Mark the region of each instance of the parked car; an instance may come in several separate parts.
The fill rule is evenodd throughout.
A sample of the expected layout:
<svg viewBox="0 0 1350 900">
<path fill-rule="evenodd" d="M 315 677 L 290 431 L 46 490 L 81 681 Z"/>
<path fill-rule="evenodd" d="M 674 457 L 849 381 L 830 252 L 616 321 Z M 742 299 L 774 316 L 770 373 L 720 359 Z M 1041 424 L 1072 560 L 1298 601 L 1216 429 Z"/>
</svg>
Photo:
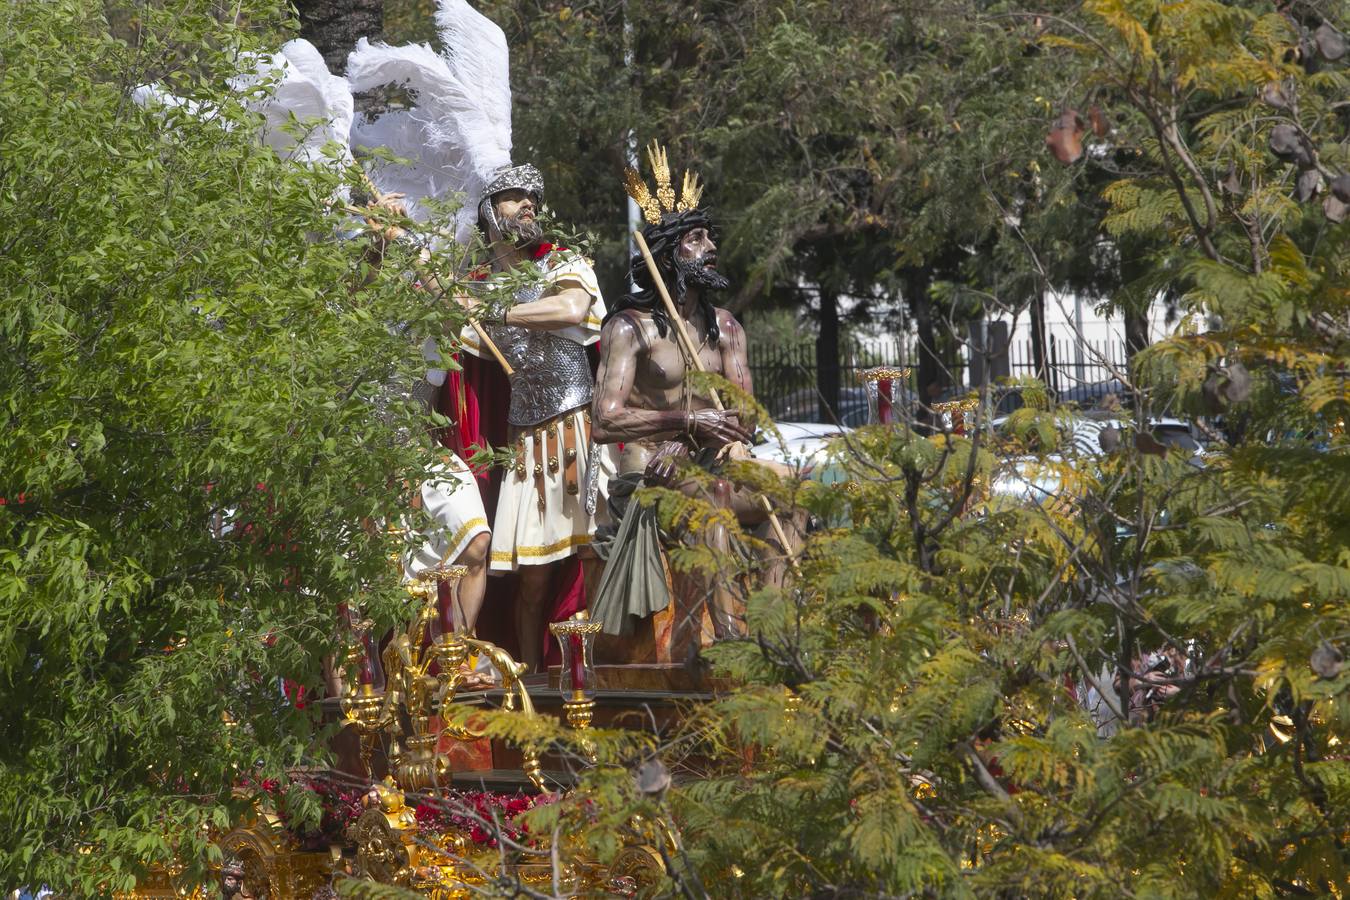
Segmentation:
<svg viewBox="0 0 1350 900">
<path fill-rule="evenodd" d="M 1060 491 L 1061 479 L 1055 470 L 1058 464 L 1073 465 L 1075 460 L 1099 457 L 1108 450 L 1105 445 L 1113 439 L 1102 435 L 1109 428 L 1116 428 L 1120 433 L 1116 440 L 1129 439 L 1131 424 L 1115 417 L 1101 414 L 1085 414 L 1067 419 L 1068 432 L 1061 443 L 1059 451 L 1042 458 L 1018 455 L 1003 462 L 993 476 L 990 487 L 995 497 L 1018 502 L 1044 503 L 1056 497 Z M 1154 440 L 1164 446 L 1189 452 L 1191 465 L 1204 466 L 1204 446 L 1195 438 L 1191 425 L 1184 420 L 1172 418 L 1159 418 L 1150 423 L 1149 433 Z M 991 422 L 996 431 L 1003 430 L 1009 417 L 1000 417 Z"/>
<path fill-rule="evenodd" d="M 780 463 L 798 469 L 810 468 L 825 462 L 829 440 L 852 430 L 848 427 L 810 422 L 780 422 L 775 424 L 782 441 L 766 430 L 760 432 L 754 445 L 750 449 L 752 457 Z"/>
<path fill-rule="evenodd" d="M 773 403 L 769 409 L 777 421 L 799 424 L 811 424 L 834 425 L 834 422 L 822 422 L 819 410 L 819 396 L 814 389 L 807 388 L 795 391 Z M 839 408 L 835 410 L 839 424 L 851 428 L 867 425 L 869 417 L 869 405 L 865 387 L 847 387 L 841 388 Z"/>
<path fill-rule="evenodd" d="M 1126 386 L 1117 379 L 1082 383 L 1076 382 L 1063 383 L 1055 394 L 1058 403 L 1074 403 L 1081 409 L 1088 410 L 1099 405 L 1110 395 L 1123 399 L 1128 393 Z M 998 415 L 1006 415 L 1023 406 L 1022 386 L 1014 384 L 1009 386 L 999 385 L 993 387 L 991 395 Z M 971 388 L 952 388 L 945 394 L 943 399 L 954 399 Z"/>
</svg>

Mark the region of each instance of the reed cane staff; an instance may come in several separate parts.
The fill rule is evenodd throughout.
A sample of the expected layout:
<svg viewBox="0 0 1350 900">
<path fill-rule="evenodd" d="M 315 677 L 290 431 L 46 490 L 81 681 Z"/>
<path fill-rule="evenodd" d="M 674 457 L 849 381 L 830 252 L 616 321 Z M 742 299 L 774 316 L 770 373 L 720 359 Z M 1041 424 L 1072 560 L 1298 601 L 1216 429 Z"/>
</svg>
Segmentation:
<svg viewBox="0 0 1350 900">
<path fill-rule="evenodd" d="M 671 298 L 643 235 L 640 231 L 634 231 L 633 236 L 668 315 L 672 322 L 680 343 L 692 365 L 699 373 L 707 371 L 687 330 L 685 321 Z M 768 498 L 761 494 L 758 498 L 765 512 L 775 537 L 795 569 L 797 565 L 780 522 Z M 722 412 L 725 408 L 716 390 L 710 390 L 711 399 L 715 408 Z M 728 447 L 742 446 L 738 442 Z"/>
<path fill-rule="evenodd" d="M 508 377 L 514 374 L 514 370 L 491 338 L 477 320 L 470 318 L 469 324 L 477 335 L 481 346 L 486 348 L 500 365 Z M 362 170 L 359 175 L 374 204 L 378 205 L 385 199 L 385 195 L 375 185 L 366 172 Z M 447 293 L 434 272 L 419 267 L 419 273 L 423 278 L 436 286 L 443 295 Z M 348 207 L 348 211 L 369 218 L 369 211 Z"/>
</svg>

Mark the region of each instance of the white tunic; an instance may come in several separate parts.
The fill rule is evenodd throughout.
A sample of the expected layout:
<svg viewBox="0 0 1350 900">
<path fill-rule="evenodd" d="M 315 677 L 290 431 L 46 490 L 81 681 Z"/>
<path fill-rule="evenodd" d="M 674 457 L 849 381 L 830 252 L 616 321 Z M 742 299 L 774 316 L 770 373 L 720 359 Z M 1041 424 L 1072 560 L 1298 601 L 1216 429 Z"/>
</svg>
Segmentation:
<svg viewBox="0 0 1350 900">
<path fill-rule="evenodd" d="M 405 561 L 405 577 L 412 579 L 421 572 L 439 565 L 454 563 L 476 535 L 490 531 L 477 481 L 468 465 L 453 451 L 439 448 L 431 452 L 417 494 L 424 517 L 415 510 L 409 518 L 409 527 L 423 537 L 423 542 Z M 447 374 L 444 369 L 429 367 L 440 362 L 441 358 L 435 341 L 429 338 L 422 345 L 423 357 L 429 366 L 419 387 L 427 390 L 423 400 L 433 407 L 432 397 L 444 384 Z"/>
<path fill-rule="evenodd" d="M 412 525 L 425 540 L 406 562 L 405 571 L 409 578 L 438 565 L 454 563 L 475 536 L 490 531 L 475 476 L 461 458 L 449 450 L 438 451 L 438 459 L 429 466 L 419 489 L 421 507 L 430 521 L 419 521 L 415 511 L 412 517 Z"/>
<path fill-rule="evenodd" d="M 609 478 L 614 474 L 616 457 L 612 445 L 592 447 L 589 438 L 589 410 L 582 406 L 532 428 L 512 429 L 511 440 L 516 462 L 503 478 L 494 521 L 490 568 L 495 571 L 513 571 L 522 565 L 543 565 L 569 557 L 591 543 L 597 523 L 607 521 L 606 497 Z M 553 331 L 585 347 L 598 341 L 606 309 L 592 266 L 581 255 L 565 251 L 552 251 L 542 278 L 546 289 L 562 280 L 582 287 L 592 299 L 582 323 Z M 595 478 L 598 491 L 595 516 L 586 511 L 586 499 L 592 458 L 596 466 Z M 489 356 L 470 327 L 460 334 L 464 348 L 480 357 Z"/>
</svg>

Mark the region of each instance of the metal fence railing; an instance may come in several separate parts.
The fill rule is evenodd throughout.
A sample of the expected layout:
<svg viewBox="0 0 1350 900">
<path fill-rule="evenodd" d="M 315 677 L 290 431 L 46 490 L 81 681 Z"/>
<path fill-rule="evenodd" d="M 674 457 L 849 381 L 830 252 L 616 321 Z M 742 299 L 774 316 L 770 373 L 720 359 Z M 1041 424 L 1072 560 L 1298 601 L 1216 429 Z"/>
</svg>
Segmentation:
<svg viewBox="0 0 1350 900">
<path fill-rule="evenodd" d="M 822 380 L 817 366 L 815 342 L 807 341 L 785 345 L 750 345 L 748 355 L 757 398 L 778 421 L 823 421 L 819 405 Z M 1078 342 L 1053 337 L 1046 342 L 1046 384 L 1059 400 L 1091 405 L 1107 394 L 1124 392 L 1116 374 L 1127 370 L 1127 354 L 1123 341 Z M 883 341 L 842 341 L 839 356 L 840 404 L 824 420 L 855 426 L 867 421 L 867 399 L 861 376 L 862 370 L 881 365 L 917 368 L 918 353 L 912 339 Z M 984 365 L 978 360 L 971 366 L 969 347 L 963 345 L 947 362 L 940 389 L 942 399 L 962 395 L 978 385 Z M 1037 374 L 1030 340 L 1018 340 L 1006 345 L 1006 359 L 997 357 L 989 359 L 990 380 L 1015 379 Z M 1014 395 L 1002 404 L 1010 409 L 1021 403 Z M 910 391 L 918 391 L 915 373 L 911 374 Z"/>
</svg>

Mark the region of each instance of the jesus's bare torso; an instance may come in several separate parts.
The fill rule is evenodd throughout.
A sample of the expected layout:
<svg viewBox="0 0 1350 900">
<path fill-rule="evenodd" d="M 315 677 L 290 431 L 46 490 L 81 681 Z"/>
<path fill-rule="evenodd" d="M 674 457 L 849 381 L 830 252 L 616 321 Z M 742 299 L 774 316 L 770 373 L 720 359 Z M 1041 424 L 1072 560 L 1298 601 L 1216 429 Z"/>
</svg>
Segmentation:
<svg viewBox="0 0 1350 900">
<path fill-rule="evenodd" d="M 687 373 L 692 368 L 679 345 L 673 322 L 663 337 L 651 313 L 630 309 L 617 314 L 606 325 L 602 341 L 603 358 L 597 386 L 597 409 L 605 412 L 615 439 L 625 444 L 620 459 L 620 472 L 643 471 L 660 444 L 685 433 L 685 413 L 716 408 L 706 391 L 697 391 Z M 717 309 L 720 338 L 715 344 L 708 340 L 701 315 L 691 316 L 685 323 L 705 371 L 722 376 L 748 393 L 751 389 L 743 329 L 728 311 Z"/>
</svg>

